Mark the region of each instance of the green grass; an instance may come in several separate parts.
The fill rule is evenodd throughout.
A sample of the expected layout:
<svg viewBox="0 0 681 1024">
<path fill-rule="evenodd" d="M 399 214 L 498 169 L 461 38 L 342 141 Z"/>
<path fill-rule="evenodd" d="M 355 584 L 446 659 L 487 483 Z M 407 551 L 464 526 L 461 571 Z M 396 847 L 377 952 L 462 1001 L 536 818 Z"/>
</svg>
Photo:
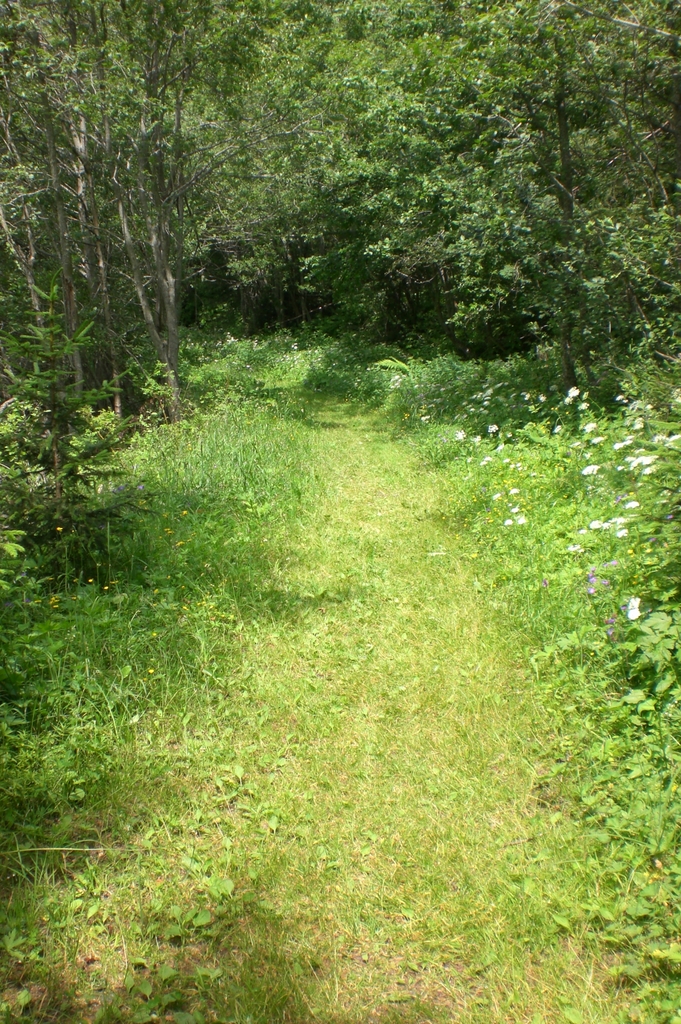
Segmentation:
<svg viewBox="0 0 681 1024">
<path fill-rule="evenodd" d="M 41 695 L 32 730 L 16 730 L 3 768 L 4 818 L 16 835 L 4 834 L 4 1000 L 8 1017 L 56 1021 L 132 1020 L 308 1022 L 614 1022 L 626 1002 L 607 972 L 612 963 L 581 925 L 565 921 L 565 910 L 595 895 L 600 878 L 569 801 L 547 774 L 554 735 L 550 706 L 533 679 L 519 639 L 476 581 L 477 538 L 449 521 L 442 470 L 428 470 L 380 418 L 307 396 L 297 420 L 236 406 L 145 438 L 130 457 L 156 496 L 148 518 L 98 581 L 61 596 L 62 646 L 43 655 Z M 57 852 L 11 852 L 19 847 L 65 847 Z"/>
</svg>

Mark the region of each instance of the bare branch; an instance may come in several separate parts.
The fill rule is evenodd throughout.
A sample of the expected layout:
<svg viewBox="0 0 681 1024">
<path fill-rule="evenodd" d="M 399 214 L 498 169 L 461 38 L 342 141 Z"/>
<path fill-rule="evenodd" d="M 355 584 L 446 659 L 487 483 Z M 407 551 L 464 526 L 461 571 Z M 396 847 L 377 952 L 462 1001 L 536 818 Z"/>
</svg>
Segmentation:
<svg viewBox="0 0 681 1024">
<path fill-rule="evenodd" d="M 676 44 L 681 42 L 681 36 L 657 27 L 643 24 L 634 16 L 635 20 L 628 20 L 619 18 L 591 9 L 571 0 L 555 0 L 554 9 L 567 8 L 588 17 L 608 23 L 627 30 L 657 36 Z"/>
</svg>

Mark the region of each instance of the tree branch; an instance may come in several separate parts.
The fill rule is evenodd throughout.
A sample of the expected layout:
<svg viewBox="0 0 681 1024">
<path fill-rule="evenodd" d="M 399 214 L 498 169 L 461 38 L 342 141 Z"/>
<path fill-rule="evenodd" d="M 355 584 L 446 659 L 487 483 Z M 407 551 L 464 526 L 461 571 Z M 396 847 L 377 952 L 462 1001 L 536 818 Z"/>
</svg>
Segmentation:
<svg viewBox="0 0 681 1024">
<path fill-rule="evenodd" d="M 642 24 L 637 20 L 630 21 L 612 16 L 598 11 L 593 10 L 571 0 L 557 0 L 553 7 L 558 8 L 564 7 L 584 15 L 631 31 L 658 36 L 674 43 L 681 43 L 681 36 L 656 27 Z"/>
</svg>

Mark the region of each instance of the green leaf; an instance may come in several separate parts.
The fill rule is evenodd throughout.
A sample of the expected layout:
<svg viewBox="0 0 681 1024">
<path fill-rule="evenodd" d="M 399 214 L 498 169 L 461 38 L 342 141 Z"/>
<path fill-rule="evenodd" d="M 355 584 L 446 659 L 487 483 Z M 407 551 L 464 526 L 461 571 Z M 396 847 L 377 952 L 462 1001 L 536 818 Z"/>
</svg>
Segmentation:
<svg viewBox="0 0 681 1024">
<path fill-rule="evenodd" d="M 195 927 L 204 927 L 210 924 L 212 920 L 212 916 L 209 910 L 203 909 L 198 912 L 193 918 L 193 923 Z"/>
<path fill-rule="evenodd" d="M 209 969 L 211 968 L 198 967 L 194 973 L 201 979 L 206 979 L 212 981 L 222 978 L 223 972 L 222 968 L 217 968 Z"/>
<path fill-rule="evenodd" d="M 554 921 L 562 928 L 568 931 L 571 930 L 571 923 L 566 917 L 562 915 L 552 914 Z"/>
<path fill-rule="evenodd" d="M 157 973 L 161 981 L 165 982 L 173 978 L 178 974 L 177 970 L 167 965 L 163 964 L 159 968 Z"/>
<path fill-rule="evenodd" d="M 230 879 L 212 879 L 208 889 L 209 893 L 214 899 L 218 900 L 224 897 L 228 897 L 232 895 L 234 891 L 234 882 Z"/>
<path fill-rule="evenodd" d="M 193 1014 L 182 1011 L 177 1011 L 173 1013 L 173 1018 L 176 1024 L 196 1024 L 196 1019 Z"/>
<path fill-rule="evenodd" d="M 580 1011 L 573 1007 L 565 1007 L 563 1010 L 563 1015 L 570 1024 L 583 1024 L 583 1016 Z"/>
<path fill-rule="evenodd" d="M 664 949 L 659 949 L 653 950 L 652 955 L 655 959 L 667 961 L 673 963 L 681 963 L 681 944 L 674 943 Z"/>
</svg>

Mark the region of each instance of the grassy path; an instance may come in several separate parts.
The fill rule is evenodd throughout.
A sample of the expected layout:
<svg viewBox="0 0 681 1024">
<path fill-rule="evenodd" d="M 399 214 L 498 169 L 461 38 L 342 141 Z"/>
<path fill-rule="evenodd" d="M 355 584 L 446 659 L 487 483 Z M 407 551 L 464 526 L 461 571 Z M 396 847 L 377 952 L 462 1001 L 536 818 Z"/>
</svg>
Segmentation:
<svg viewBox="0 0 681 1024">
<path fill-rule="evenodd" d="M 139 795 L 154 811 L 136 860 L 100 869 L 122 933 L 82 929 L 66 959 L 79 965 L 78 985 L 94 1016 L 103 989 L 139 960 L 136 978 L 155 978 L 158 964 L 222 974 L 199 974 L 186 1007 L 218 1008 L 221 1020 L 357 1023 L 373 1020 L 415 1022 L 604 1022 L 616 1020 L 616 997 L 602 965 L 558 927 L 552 915 L 580 898 L 584 867 L 570 830 L 537 781 L 539 750 L 550 729 L 517 652 L 504 641 L 503 624 L 493 622 L 474 583 L 475 550 L 439 512 L 440 483 L 372 418 L 321 405 L 310 418 L 320 492 L 316 505 L 285 537 L 271 538 L 279 553 L 271 565 L 275 612 L 258 618 L 244 616 L 236 647 L 231 639 L 212 651 L 215 679 L 226 678 L 227 700 L 210 712 L 197 703 L 194 719 L 166 740 L 176 770 L 156 791 Z M 203 906 L 208 891 L 212 927 L 187 924 L 187 908 Z M 148 938 L 155 913 L 162 940 Z"/>
</svg>

